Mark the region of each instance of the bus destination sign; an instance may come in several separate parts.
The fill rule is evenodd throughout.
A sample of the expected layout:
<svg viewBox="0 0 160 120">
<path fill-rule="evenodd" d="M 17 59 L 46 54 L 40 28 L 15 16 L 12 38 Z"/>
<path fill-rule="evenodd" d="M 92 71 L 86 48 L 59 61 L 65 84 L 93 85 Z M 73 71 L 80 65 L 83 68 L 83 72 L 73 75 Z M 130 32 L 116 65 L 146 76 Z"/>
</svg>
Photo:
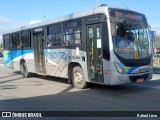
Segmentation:
<svg viewBox="0 0 160 120">
<path fill-rule="evenodd" d="M 121 17 L 129 19 L 140 20 L 142 20 L 142 16 L 134 14 L 129 14 L 131 13 L 124 14 L 123 12 L 115 11 L 115 16 L 117 17 Z"/>
<path fill-rule="evenodd" d="M 124 10 L 110 9 L 110 15 L 113 17 L 115 17 L 127 19 L 141 21 L 146 21 L 145 16 L 142 14 L 137 13 L 135 12 Z"/>
</svg>

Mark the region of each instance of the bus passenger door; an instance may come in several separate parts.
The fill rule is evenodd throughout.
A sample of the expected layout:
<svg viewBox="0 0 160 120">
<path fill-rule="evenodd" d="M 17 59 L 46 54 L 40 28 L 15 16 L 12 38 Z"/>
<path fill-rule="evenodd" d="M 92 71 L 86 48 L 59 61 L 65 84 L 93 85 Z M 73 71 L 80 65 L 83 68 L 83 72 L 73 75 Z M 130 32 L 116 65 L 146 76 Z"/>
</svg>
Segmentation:
<svg viewBox="0 0 160 120">
<path fill-rule="evenodd" d="M 42 32 L 40 33 L 35 33 L 34 36 L 34 56 L 35 62 L 36 72 L 41 74 L 45 74 L 46 73 L 45 70 L 45 65 L 44 50 L 44 33 Z"/>
<path fill-rule="evenodd" d="M 103 53 L 102 50 L 102 24 L 93 24 L 91 25 L 87 25 L 87 54 L 88 62 L 87 60 L 88 64 L 88 71 L 89 79 L 94 82 L 97 82 L 104 83 L 103 76 L 103 67 L 102 67 L 103 65 L 102 60 L 103 62 L 102 53 Z"/>
</svg>

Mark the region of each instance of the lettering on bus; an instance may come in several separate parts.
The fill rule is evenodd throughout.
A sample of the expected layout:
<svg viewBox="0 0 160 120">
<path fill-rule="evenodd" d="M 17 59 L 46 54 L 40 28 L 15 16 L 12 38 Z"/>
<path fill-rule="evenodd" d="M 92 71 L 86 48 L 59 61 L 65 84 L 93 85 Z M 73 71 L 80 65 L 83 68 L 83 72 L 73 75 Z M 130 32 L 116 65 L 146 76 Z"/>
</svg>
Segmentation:
<svg viewBox="0 0 160 120">
<path fill-rule="evenodd" d="M 61 59 L 66 59 L 66 57 L 65 52 L 49 52 L 51 53 L 47 53 L 46 56 L 50 56 L 50 58 L 54 59 L 58 59 L 56 58 Z"/>
<path fill-rule="evenodd" d="M 142 16 L 134 14 L 130 14 L 130 13 L 125 14 L 121 12 L 117 11 L 115 11 L 115 16 L 118 17 L 122 17 L 130 19 L 138 20 L 142 20 Z"/>
<path fill-rule="evenodd" d="M 68 56 L 68 59 L 81 59 L 83 61 L 81 62 L 85 62 L 85 56 L 79 57 L 81 56 Z"/>
<path fill-rule="evenodd" d="M 80 59 L 80 56 L 68 56 L 69 59 Z"/>
<path fill-rule="evenodd" d="M 58 58 L 62 59 L 66 59 L 66 57 L 65 52 L 58 52 Z"/>
<path fill-rule="evenodd" d="M 142 21 L 146 21 L 147 23 L 145 16 L 142 14 L 136 12 L 125 10 L 124 10 L 110 9 L 110 17 L 111 15 L 114 19 L 116 17 L 126 19 L 135 20 Z"/>
</svg>

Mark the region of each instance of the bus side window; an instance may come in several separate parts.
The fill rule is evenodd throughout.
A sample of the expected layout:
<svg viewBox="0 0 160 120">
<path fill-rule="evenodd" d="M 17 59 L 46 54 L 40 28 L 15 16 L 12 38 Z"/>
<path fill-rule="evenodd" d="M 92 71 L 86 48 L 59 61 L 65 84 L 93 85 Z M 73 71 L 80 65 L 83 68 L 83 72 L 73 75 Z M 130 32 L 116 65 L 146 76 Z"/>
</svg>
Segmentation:
<svg viewBox="0 0 160 120">
<path fill-rule="evenodd" d="M 52 47 L 57 46 L 61 46 L 61 24 L 56 24 L 52 25 L 48 27 L 47 28 L 47 43 L 46 47 Z"/>
<path fill-rule="evenodd" d="M 13 49 L 19 48 L 20 47 L 20 43 L 19 34 L 17 31 L 15 34 L 14 32 L 11 36 L 12 46 Z"/>
<path fill-rule="evenodd" d="M 75 31 L 75 45 L 82 45 L 82 40 L 81 33 L 78 28 L 78 31 Z"/>
<path fill-rule="evenodd" d="M 64 38 L 64 45 L 68 46 L 81 45 L 82 43 L 81 31 L 82 29 L 82 23 L 81 19 L 75 19 L 77 20 L 72 20 L 64 22 L 63 24 L 63 28 L 64 34 L 63 32 Z"/>
<path fill-rule="evenodd" d="M 22 39 L 21 43 L 22 41 L 22 46 L 20 47 L 25 48 L 31 48 L 31 31 L 29 30 L 25 31 L 24 32 L 23 30 L 22 35 L 21 41 Z"/>
<path fill-rule="evenodd" d="M 11 44 L 10 46 L 11 42 L 10 35 L 4 35 L 3 39 L 3 43 L 4 47 L 3 45 L 4 49 L 9 50 L 11 48 Z"/>
</svg>

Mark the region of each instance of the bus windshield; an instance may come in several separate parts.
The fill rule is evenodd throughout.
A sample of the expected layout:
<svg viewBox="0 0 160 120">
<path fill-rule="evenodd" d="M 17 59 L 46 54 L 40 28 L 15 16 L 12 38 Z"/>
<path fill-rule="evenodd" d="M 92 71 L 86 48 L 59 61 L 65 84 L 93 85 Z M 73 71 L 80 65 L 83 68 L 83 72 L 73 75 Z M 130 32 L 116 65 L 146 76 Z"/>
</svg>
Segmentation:
<svg viewBox="0 0 160 120">
<path fill-rule="evenodd" d="M 149 58 L 151 54 L 150 48 L 149 35 L 148 25 L 145 25 L 145 24 L 141 22 L 141 23 L 132 22 L 122 21 L 113 21 L 111 22 L 112 30 L 112 35 L 114 50 L 116 55 L 121 57 L 125 59 L 140 59 Z"/>
</svg>

